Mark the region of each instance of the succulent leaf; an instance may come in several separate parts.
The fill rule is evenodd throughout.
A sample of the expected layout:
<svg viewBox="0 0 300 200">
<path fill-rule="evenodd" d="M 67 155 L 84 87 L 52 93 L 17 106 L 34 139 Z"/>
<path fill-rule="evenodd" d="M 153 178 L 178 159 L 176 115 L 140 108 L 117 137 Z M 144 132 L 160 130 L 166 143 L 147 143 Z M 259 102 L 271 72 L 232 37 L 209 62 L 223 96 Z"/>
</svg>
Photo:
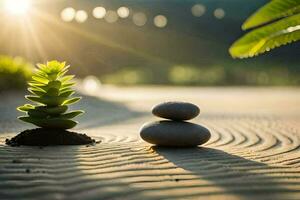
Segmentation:
<svg viewBox="0 0 300 200">
<path fill-rule="evenodd" d="M 60 82 L 64 83 L 71 80 L 76 76 L 72 75 L 67 75 L 69 76 L 65 76 L 59 80 L 62 81 Z"/>
<path fill-rule="evenodd" d="M 66 113 L 69 104 L 73 104 L 79 101 L 82 98 L 78 97 L 67 99 L 76 92 L 70 88 L 76 83 L 70 82 L 74 77 L 74 75 L 65 75 L 68 71 L 69 66 L 66 66 L 65 62 L 61 63 L 57 61 L 51 61 L 46 64 L 37 64 L 37 69 L 36 73 L 32 76 L 32 80 L 28 84 L 28 91 L 34 95 L 26 95 L 25 98 L 38 104 L 36 106 L 28 104 L 18 107 L 17 110 L 27 113 L 27 116 L 22 116 L 18 118 L 25 122 L 34 124 L 34 125 L 45 128 L 51 128 L 68 129 L 72 128 L 78 124 L 71 119 L 85 112 L 79 110 L 73 111 Z"/>
<path fill-rule="evenodd" d="M 63 92 L 60 92 L 59 96 L 62 97 L 69 97 L 75 93 L 75 92 L 71 90 L 67 90 Z"/>
<path fill-rule="evenodd" d="M 30 110 L 36 108 L 34 106 L 29 104 L 25 104 L 25 105 L 18 107 L 17 106 L 17 110 L 19 110 L 21 112 L 28 112 Z"/>
<path fill-rule="evenodd" d="M 47 78 L 48 78 L 48 75 L 45 73 L 41 71 L 36 71 L 35 75 L 40 77 Z"/>
<path fill-rule="evenodd" d="M 44 118 L 48 116 L 48 114 L 47 113 L 32 109 L 28 111 L 28 115 L 31 117 Z"/>
<path fill-rule="evenodd" d="M 43 86 L 47 85 L 39 82 L 32 81 L 27 83 L 29 84 L 27 85 L 39 87 L 41 86 Z"/>
<path fill-rule="evenodd" d="M 47 93 L 45 92 L 31 87 L 27 89 L 29 90 L 28 91 L 35 95 L 40 96 L 44 95 L 45 94 Z"/>
<path fill-rule="evenodd" d="M 50 81 L 45 78 L 38 75 L 34 75 L 33 77 L 32 75 L 32 79 L 37 82 L 44 84 L 46 84 Z"/>
<path fill-rule="evenodd" d="M 71 119 L 75 117 L 84 113 L 84 111 L 78 110 L 76 111 L 72 111 L 68 113 L 62 114 L 61 117 L 67 119 Z"/>
<path fill-rule="evenodd" d="M 69 68 L 71 67 L 69 65 L 67 66 L 63 69 L 64 70 L 58 73 L 58 77 L 62 77 L 67 73 Z"/>
<path fill-rule="evenodd" d="M 65 101 L 64 101 L 62 105 L 68 105 L 73 104 L 81 100 L 81 97 L 76 97 L 74 98 L 69 99 Z"/>
<path fill-rule="evenodd" d="M 66 88 L 61 88 L 59 92 L 60 92 L 60 94 L 67 91 L 71 91 L 69 90 L 73 91 L 74 90 L 70 89 L 70 87 L 64 87 Z"/>
<path fill-rule="evenodd" d="M 25 98 L 34 102 L 35 102 L 49 106 L 57 106 L 62 104 L 66 99 L 65 97 L 51 96 L 45 96 L 41 97 L 35 96 L 26 95 Z"/>
<path fill-rule="evenodd" d="M 22 116 L 17 119 L 19 119 L 25 122 L 31 123 L 37 126 L 44 128 L 49 128 L 66 129 L 70 129 L 76 126 L 77 124 L 78 123 L 74 121 L 69 119 L 56 118 L 48 119 L 43 119 L 35 118 L 27 116 Z"/>
<path fill-rule="evenodd" d="M 47 92 L 47 96 L 58 96 L 59 92 L 59 89 L 55 88 L 49 88 Z"/>
<path fill-rule="evenodd" d="M 51 89 L 49 88 L 54 88 L 59 89 L 62 85 L 61 81 L 57 80 L 53 81 L 50 81 L 48 84 L 48 88 Z"/>
<path fill-rule="evenodd" d="M 36 109 L 36 110 L 47 113 L 48 115 L 53 116 L 59 115 L 66 112 L 68 108 L 68 106 L 58 106 L 54 107 L 42 106 L 38 106 L 34 108 Z"/>
<path fill-rule="evenodd" d="M 75 82 L 70 82 L 72 83 L 66 83 L 62 84 L 62 88 L 65 88 L 70 87 L 76 84 Z"/>
</svg>

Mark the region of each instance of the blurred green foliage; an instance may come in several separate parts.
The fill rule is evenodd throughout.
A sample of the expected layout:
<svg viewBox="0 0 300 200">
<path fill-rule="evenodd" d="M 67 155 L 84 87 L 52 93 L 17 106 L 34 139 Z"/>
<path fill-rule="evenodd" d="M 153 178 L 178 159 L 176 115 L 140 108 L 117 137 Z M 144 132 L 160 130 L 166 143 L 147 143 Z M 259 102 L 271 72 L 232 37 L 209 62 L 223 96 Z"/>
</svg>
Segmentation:
<svg viewBox="0 0 300 200">
<path fill-rule="evenodd" d="M 168 85 L 201 86 L 238 86 L 242 85 L 247 86 L 300 86 L 300 69 L 297 64 L 287 63 L 288 64 L 280 63 L 277 64 L 265 62 L 255 62 L 257 63 L 234 60 L 230 61 L 224 61 L 217 64 L 205 64 L 201 65 L 187 64 L 179 64 L 171 66 L 161 65 L 151 65 L 128 67 L 122 67 L 118 70 L 110 72 L 99 77 L 102 83 L 106 84 L 127 85 Z M 0 56 L 0 91 L 6 90 L 27 88 L 26 80 L 29 80 L 32 74 L 33 65 L 27 62 L 23 59 L 19 57 L 14 58 L 7 56 Z"/>
<path fill-rule="evenodd" d="M 31 76 L 33 67 L 33 65 L 22 58 L 20 57 L 14 57 L 0 55 L 0 91 L 26 88 L 27 85 L 26 82 Z"/>
<path fill-rule="evenodd" d="M 241 85 L 248 86 L 300 86 L 300 69 L 296 66 L 289 65 L 284 67 L 265 64 L 266 65 L 258 65 L 254 66 L 250 63 L 248 67 L 247 64 L 241 65 L 239 63 L 229 62 L 222 65 L 203 66 L 185 65 L 177 65 L 169 67 L 153 68 L 143 67 L 145 68 L 137 67 L 125 68 L 117 72 L 102 76 L 100 78 L 102 82 L 108 84 L 127 85 L 160 84 L 176 85 L 199 86 L 237 86 Z"/>
</svg>

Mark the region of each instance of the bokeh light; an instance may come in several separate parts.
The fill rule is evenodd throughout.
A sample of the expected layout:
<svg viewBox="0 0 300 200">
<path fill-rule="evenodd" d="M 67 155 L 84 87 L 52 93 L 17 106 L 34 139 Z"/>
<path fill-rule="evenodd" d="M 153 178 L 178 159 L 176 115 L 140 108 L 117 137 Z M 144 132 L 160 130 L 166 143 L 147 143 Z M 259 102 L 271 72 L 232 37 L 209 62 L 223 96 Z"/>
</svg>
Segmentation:
<svg viewBox="0 0 300 200">
<path fill-rule="evenodd" d="M 123 18 L 127 18 L 129 16 L 130 12 L 128 8 L 126 7 L 121 7 L 117 10 L 118 16 L 119 14 L 119 17 Z"/>
<path fill-rule="evenodd" d="M 69 7 L 64 9 L 63 9 L 61 13 L 61 17 L 63 21 L 70 22 L 75 18 L 76 12 L 74 8 Z"/>
<path fill-rule="evenodd" d="M 5 0 L 4 3 L 5 10 L 9 13 L 15 15 L 22 15 L 27 13 L 31 5 L 31 1 L 29 0 Z"/>
<path fill-rule="evenodd" d="M 206 7 L 204 5 L 200 4 L 195 4 L 191 9 L 191 13 L 192 11 L 193 16 L 198 17 L 199 17 L 205 14 L 206 10 Z"/>
<path fill-rule="evenodd" d="M 163 15 L 158 15 L 154 17 L 154 25 L 160 28 L 162 28 L 166 26 L 168 22 L 167 18 Z"/>
<path fill-rule="evenodd" d="M 137 12 L 139 13 L 135 13 L 133 16 L 133 23 L 138 26 L 142 26 L 146 24 L 147 20 L 147 16 L 143 13 L 141 12 Z"/>
<path fill-rule="evenodd" d="M 225 17 L 225 12 L 222 8 L 218 8 L 214 11 L 214 15 L 217 19 L 221 19 Z"/>
<path fill-rule="evenodd" d="M 111 10 L 107 11 L 107 12 L 105 16 L 105 20 L 109 23 L 113 23 L 117 21 L 118 20 L 118 16 L 117 12 Z"/>
<path fill-rule="evenodd" d="M 93 15 L 95 18 L 100 19 L 104 18 L 106 14 L 106 9 L 103 7 L 97 7 L 93 9 Z"/>
<path fill-rule="evenodd" d="M 101 83 L 97 77 L 93 76 L 88 76 L 84 78 L 83 83 L 84 90 L 88 93 L 93 93 L 95 92 L 100 88 L 101 84 Z"/>
<path fill-rule="evenodd" d="M 82 23 L 86 21 L 88 19 L 88 15 L 86 11 L 82 10 L 80 10 L 76 12 L 75 18 L 78 23 Z"/>
</svg>

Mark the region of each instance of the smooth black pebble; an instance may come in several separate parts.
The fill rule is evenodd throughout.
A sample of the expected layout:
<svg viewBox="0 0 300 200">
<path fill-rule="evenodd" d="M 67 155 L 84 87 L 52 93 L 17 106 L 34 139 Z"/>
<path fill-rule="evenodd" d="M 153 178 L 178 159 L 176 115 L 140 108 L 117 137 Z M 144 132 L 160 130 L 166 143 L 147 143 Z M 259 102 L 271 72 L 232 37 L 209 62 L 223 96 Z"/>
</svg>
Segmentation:
<svg viewBox="0 0 300 200">
<path fill-rule="evenodd" d="M 152 108 L 152 112 L 155 116 L 163 118 L 172 120 L 179 121 L 189 120 L 194 118 L 199 115 L 200 111 L 200 109 L 195 105 L 191 103 L 185 102 L 165 102 L 157 105 Z"/>
<path fill-rule="evenodd" d="M 210 131 L 204 127 L 199 125 L 187 122 L 172 121 L 166 120 L 158 121 L 145 124 L 140 130 L 140 134 L 141 138 L 147 142 L 161 146 L 187 147 L 197 146 L 203 144 L 209 140 L 211 136 Z"/>
</svg>

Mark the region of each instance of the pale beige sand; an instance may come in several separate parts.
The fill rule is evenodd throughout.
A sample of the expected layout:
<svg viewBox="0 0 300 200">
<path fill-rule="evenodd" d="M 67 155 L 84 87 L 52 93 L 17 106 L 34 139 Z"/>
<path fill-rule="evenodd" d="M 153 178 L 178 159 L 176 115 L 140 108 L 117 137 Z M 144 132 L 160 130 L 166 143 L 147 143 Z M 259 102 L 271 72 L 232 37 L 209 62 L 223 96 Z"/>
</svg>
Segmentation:
<svg viewBox="0 0 300 200">
<path fill-rule="evenodd" d="M 9 147 L 4 145 L 5 138 L 10 137 L 29 126 L 15 120 L 16 112 L 10 110 L 22 102 L 22 95 L 14 93 L 1 94 L 0 142 L 0 199 L 47 199 L 51 200 L 60 199 L 80 200 L 95 199 L 208 199 L 300 199 L 300 89 L 290 88 L 264 88 L 258 89 L 248 88 L 111 88 L 106 87 L 99 91 L 97 96 L 85 98 L 78 107 L 87 109 L 87 114 L 80 118 L 81 123 L 76 131 L 87 133 L 95 138 L 102 139 L 102 143 L 92 146 L 47 147 L 43 148 L 33 147 Z M 162 101 L 175 99 L 190 101 L 199 105 L 201 109 L 201 115 L 192 121 L 206 126 L 212 131 L 212 139 L 203 147 L 188 149 L 171 149 L 154 147 L 140 140 L 138 133 L 141 125 L 145 122 L 158 119 L 149 114 L 152 105 Z"/>
</svg>

